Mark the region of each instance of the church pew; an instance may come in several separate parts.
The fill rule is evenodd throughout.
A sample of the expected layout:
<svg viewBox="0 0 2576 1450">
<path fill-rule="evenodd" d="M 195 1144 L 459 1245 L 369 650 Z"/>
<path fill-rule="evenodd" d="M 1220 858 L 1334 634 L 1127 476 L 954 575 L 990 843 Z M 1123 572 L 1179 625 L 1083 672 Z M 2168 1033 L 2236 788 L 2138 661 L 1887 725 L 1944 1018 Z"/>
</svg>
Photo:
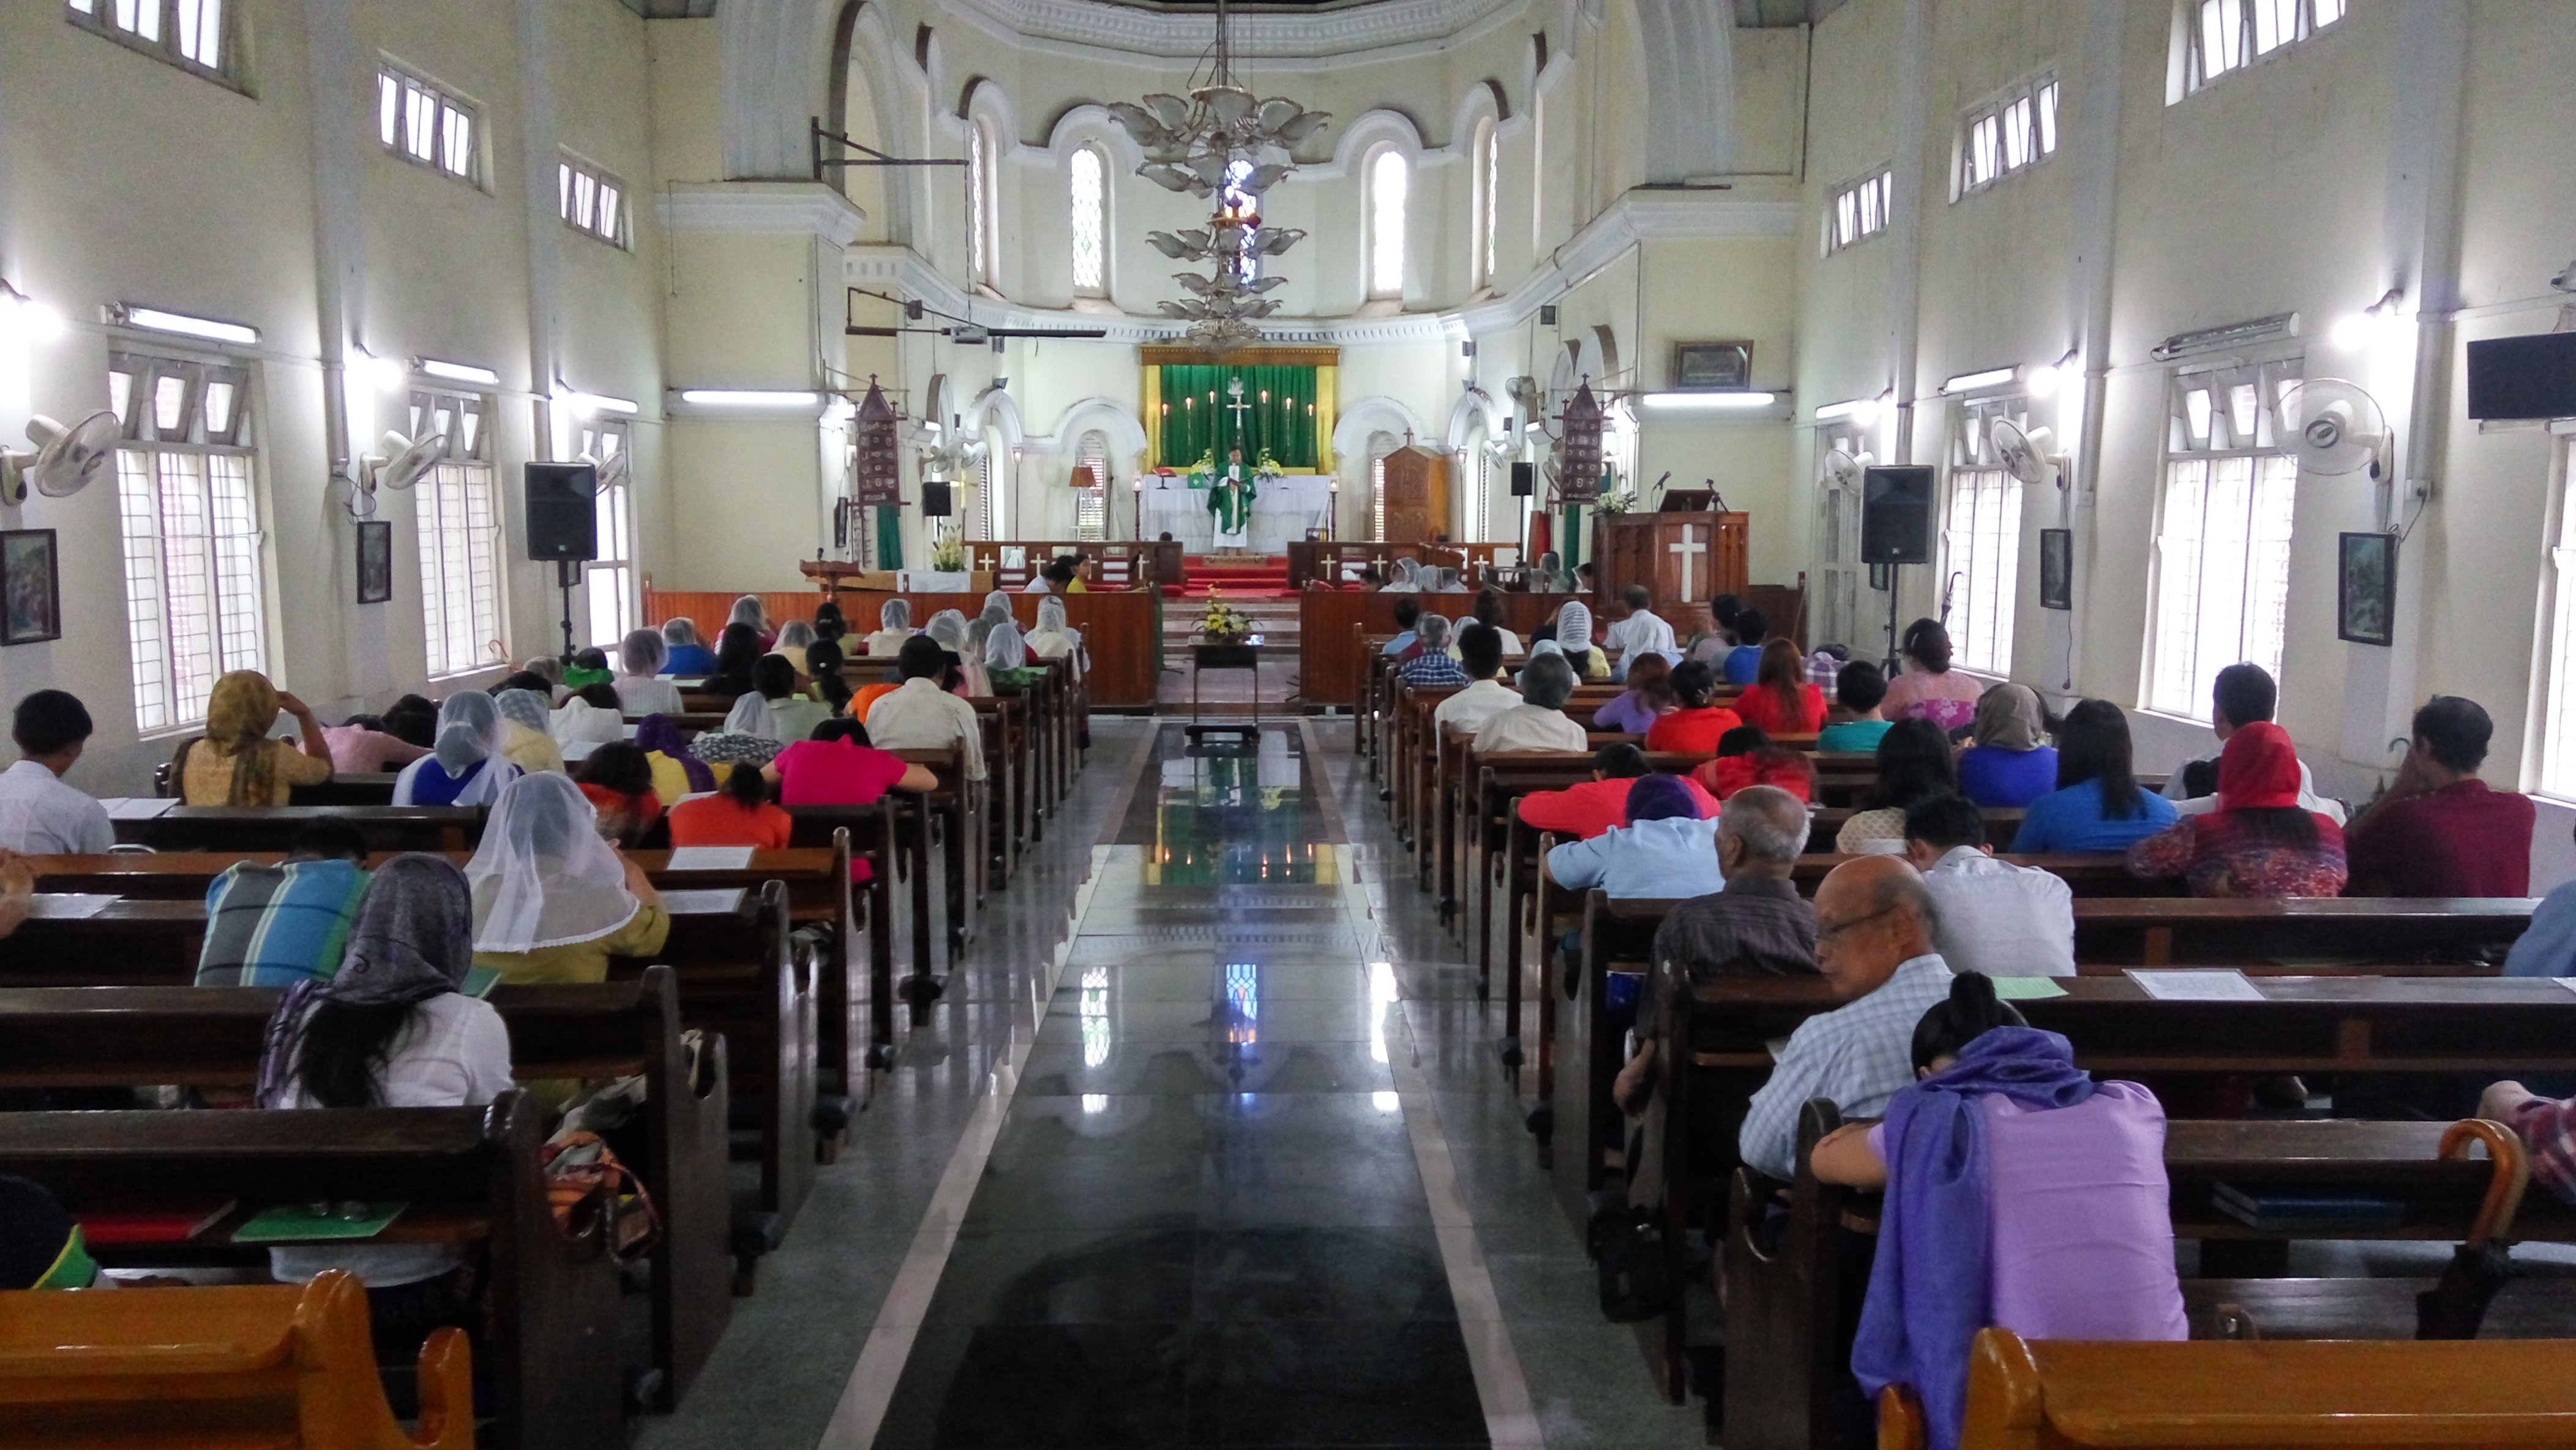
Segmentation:
<svg viewBox="0 0 2576 1450">
<path fill-rule="evenodd" d="M 653 1365 L 663 1373 L 657 1408 L 676 1407 L 710 1356 L 730 1314 L 731 1203 L 725 1180 L 729 1101 L 724 1037 L 710 1034 L 699 1073 L 688 1070 L 673 970 L 656 965 L 634 980 L 579 986 L 500 986 L 489 998 L 510 1032 L 513 1071 L 523 1079 L 643 1076 L 648 1090 L 635 1137 L 643 1146 L 632 1162 L 660 1213 L 664 1233 L 652 1251 Z M 267 1023 L 283 993 L 273 988 L 65 987 L 0 990 L 0 1087 L 179 1085 L 246 1090 L 255 1084 Z"/>
<path fill-rule="evenodd" d="M 418 1408 L 416 1436 L 397 1423 L 379 1374 L 364 1289 L 352 1275 L 333 1269 L 304 1285 L 252 1284 L 155 1289 L 151 1294 L 20 1291 L 0 1294 L 0 1437 L 22 1445 L 174 1444 L 212 1423 L 224 1425 L 246 1443 L 341 1450 L 474 1450 L 473 1368 L 464 1332 L 442 1327 L 423 1343 L 412 1370 Z"/>
<path fill-rule="evenodd" d="M 1375 635 L 1379 643 L 1395 634 L 1395 604 L 1410 597 L 1425 608 L 1459 616 L 1472 608 L 1473 595 L 1406 595 L 1377 591 L 1303 590 L 1298 592 L 1301 639 L 1310 642 L 1301 662 L 1303 700 L 1310 705 L 1356 705 L 1361 703 L 1369 638 Z M 1573 594 L 1505 594 L 1503 624 L 1524 641 Z"/>
<path fill-rule="evenodd" d="M 975 907 L 984 899 L 985 871 L 996 850 L 987 843 L 994 824 L 986 805 L 993 783 L 968 780 L 959 749 L 903 750 L 892 752 L 908 762 L 925 765 L 938 777 L 938 785 L 917 802 L 921 828 L 903 833 L 911 868 L 910 894 L 913 917 L 914 978 L 926 987 L 933 965 L 930 846 L 934 816 L 940 825 L 948 963 L 952 971 L 973 935 Z M 929 998 L 915 997 L 913 1024 L 925 1022 Z"/>
<path fill-rule="evenodd" d="M 495 1442 L 507 1450 L 622 1450 L 625 1440 L 617 1328 L 619 1278 L 598 1220 L 577 1214 L 584 1227 L 569 1236 L 556 1227 L 539 1161 L 543 1132 L 526 1092 L 513 1089 L 488 1107 L 226 1112 L 35 1112 L 0 1114 L 0 1172 L 31 1178 L 52 1190 L 71 1210 L 180 1208 L 231 1196 L 241 1203 L 227 1219 L 187 1243 L 92 1247 L 103 1266 L 267 1265 L 265 1248 L 231 1244 L 230 1230 L 263 1206 L 321 1200 L 403 1201 L 409 1207 L 374 1243 L 479 1246 L 488 1268 L 482 1289 L 494 1382 Z"/>
<path fill-rule="evenodd" d="M 2516 898 L 2472 899 L 2300 898 L 2291 900 L 2144 898 L 2078 901 L 2075 908 L 2078 960 L 2160 965 L 2176 961 L 2222 964 L 2332 955 L 2368 954 L 2381 959 L 2471 960 L 2483 952 L 2500 961 L 2501 949 L 2527 929 L 2537 900 Z"/>
<path fill-rule="evenodd" d="M 481 807 L 348 807 L 326 806 L 244 807 L 194 807 L 178 805 L 151 819 L 122 819 L 114 822 L 119 844 L 148 846 L 157 851 L 217 850 L 284 851 L 304 827 L 320 819 L 345 820 L 356 826 L 371 851 L 464 851 L 478 839 L 486 812 Z"/>
</svg>

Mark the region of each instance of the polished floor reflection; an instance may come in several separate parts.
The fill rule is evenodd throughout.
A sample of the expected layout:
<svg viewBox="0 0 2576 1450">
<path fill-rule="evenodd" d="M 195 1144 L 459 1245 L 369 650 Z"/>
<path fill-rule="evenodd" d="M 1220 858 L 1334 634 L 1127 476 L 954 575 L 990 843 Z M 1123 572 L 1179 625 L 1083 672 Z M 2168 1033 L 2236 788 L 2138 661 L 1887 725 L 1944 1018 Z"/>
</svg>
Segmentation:
<svg viewBox="0 0 2576 1450">
<path fill-rule="evenodd" d="M 1365 960 L 1345 888 L 1350 857 L 1293 730 L 1265 730 L 1250 749 L 1194 749 L 1178 728 L 1164 728 L 1117 831 L 878 1434 L 878 1446 L 1480 1446 L 1491 1443 L 1441 1246 L 1390 1066 L 1389 1032 L 1403 1030 L 1392 968 Z"/>
</svg>

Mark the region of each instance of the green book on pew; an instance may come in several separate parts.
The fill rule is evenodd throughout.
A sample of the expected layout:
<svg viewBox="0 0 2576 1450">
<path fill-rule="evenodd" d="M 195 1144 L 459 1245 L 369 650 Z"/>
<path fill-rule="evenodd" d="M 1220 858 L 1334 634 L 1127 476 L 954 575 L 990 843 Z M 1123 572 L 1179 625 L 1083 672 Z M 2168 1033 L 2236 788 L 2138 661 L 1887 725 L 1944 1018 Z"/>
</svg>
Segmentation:
<svg viewBox="0 0 2576 1450">
<path fill-rule="evenodd" d="M 363 1240 L 379 1236 L 407 1207 L 406 1201 L 371 1201 L 367 1202 L 336 1202 L 322 1205 L 304 1204 L 275 1205 L 259 1212 L 233 1232 L 233 1242 L 244 1244 Z"/>
</svg>

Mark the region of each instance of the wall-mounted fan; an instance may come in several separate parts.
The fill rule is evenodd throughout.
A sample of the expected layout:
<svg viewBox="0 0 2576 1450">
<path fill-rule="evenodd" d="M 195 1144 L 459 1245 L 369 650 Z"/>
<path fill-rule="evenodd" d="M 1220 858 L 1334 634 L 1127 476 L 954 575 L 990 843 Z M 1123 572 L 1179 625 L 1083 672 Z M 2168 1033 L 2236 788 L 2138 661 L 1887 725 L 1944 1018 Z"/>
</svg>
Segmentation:
<svg viewBox="0 0 2576 1450">
<path fill-rule="evenodd" d="M 31 417 L 26 427 L 27 438 L 38 447 L 32 453 L 0 452 L 0 496 L 12 504 L 24 503 L 30 486 L 47 497 L 67 497 L 77 493 L 108 471 L 122 428 L 112 411 L 98 410 L 67 426 L 43 414 Z"/>
<path fill-rule="evenodd" d="M 591 465 L 596 471 L 598 486 L 604 488 L 625 484 L 631 479 L 631 459 L 629 453 L 622 449 L 603 459 L 586 452 L 578 455 L 574 462 Z"/>
<path fill-rule="evenodd" d="M 2028 428 L 2004 418 L 1994 418 L 1988 422 L 1988 437 L 1993 450 L 2007 474 L 2025 485 L 2056 484 L 2062 486 L 2063 474 L 2051 431 L 2045 428 Z"/>
<path fill-rule="evenodd" d="M 2386 480 L 2394 441 L 2383 411 L 2369 393 L 2354 383 L 2338 378 L 2321 378 L 2300 383 L 2289 390 L 2280 403 L 2281 428 L 2290 436 L 2302 471 L 2329 476 L 2365 473 L 2373 480 Z"/>
<path fill-rule="evenodd" d="M 1833 449 L 1828 451 L 1823 470 L 1826 483 L 1832 488 L 1855 489 L 1862 485 L 1866 471 L 1874 462 L 1874 455 L 1866 451 L 1856 454 L 1840 449 Z"/>
<path fill-rule="evenodd" d="M 400 492 L 416 486 L 446 453 L 447 441 L 445 433 L 429 433 L 416 440 L 390 430 L 378 441 L 380 452 L 361 457 L 356 477 L 350 481 L 346 503 L 352 518 L 370 518 L 376 511 L 376 495 L 381 488 Z"/>
</svg>

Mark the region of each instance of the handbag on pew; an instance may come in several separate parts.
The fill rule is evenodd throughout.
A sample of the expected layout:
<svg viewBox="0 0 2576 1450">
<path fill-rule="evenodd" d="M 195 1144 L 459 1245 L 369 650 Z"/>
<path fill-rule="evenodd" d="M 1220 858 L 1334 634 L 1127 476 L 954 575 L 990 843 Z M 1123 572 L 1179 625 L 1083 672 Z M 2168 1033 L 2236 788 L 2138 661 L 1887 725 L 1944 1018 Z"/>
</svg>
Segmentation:
<svg viewBox="0 0 2576 1450">
<path fill-rule="evenodd" d="M 600 1203 L 612 1217 L 607 1241 L 619 1262 L 637 1261 L 654 1243 L 660 1235 L 659 1214 L 646 1187 L 596 1133 L 580 1130 L 561 1131 L 541 1149 L 541 1165 L 546 1179 L 549 1201 L 559 1228 L 568 1235 L 579 1231 L 578 1219 L 587 1203 Z"/>
</svg>

